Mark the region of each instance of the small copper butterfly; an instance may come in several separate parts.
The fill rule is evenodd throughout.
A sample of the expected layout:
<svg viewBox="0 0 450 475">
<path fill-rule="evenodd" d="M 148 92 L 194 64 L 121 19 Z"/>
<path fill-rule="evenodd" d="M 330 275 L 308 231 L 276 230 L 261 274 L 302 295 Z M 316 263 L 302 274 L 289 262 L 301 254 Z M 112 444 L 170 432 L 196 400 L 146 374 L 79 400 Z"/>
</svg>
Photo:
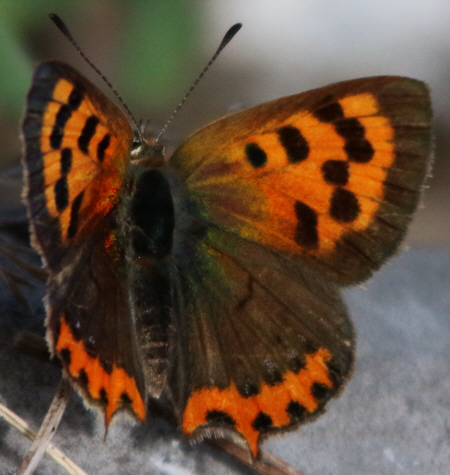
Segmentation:
<svg viewBox="0 0 450 475">
<path fill-rule="evenodd" d="M 160 142 L 137 138 L 124 114 L 96 87 L 68 64 L 49 60 L 35 67 L 23 126 L 25 191 L 33 247 L 39 252 L 49 275 L 45 300 L 47 339 L 51 352 L 61 360 L 65 374 L 87 404 L 100 410 L 108 426 L 116 412 L 123 410 L 144 421 L 148 395 L 160 398 L 172 407 L 185 434 L 200 437 L 228 434 L 240 435 L 256 458 L 261 436 L 309 421 L 323 412 L 326 402 L 340 391 L 351 373 L 354 359 L 355 337 L 340 288 L 365 281 L 400 245 L 417 204 L 430 161 L 431 137 L 431 107 L 427 85 L 414 79 L 384 76 L 351 80 L 280 99 L 227 116 L 194 133 L 166 160 Z"/>
</svg>

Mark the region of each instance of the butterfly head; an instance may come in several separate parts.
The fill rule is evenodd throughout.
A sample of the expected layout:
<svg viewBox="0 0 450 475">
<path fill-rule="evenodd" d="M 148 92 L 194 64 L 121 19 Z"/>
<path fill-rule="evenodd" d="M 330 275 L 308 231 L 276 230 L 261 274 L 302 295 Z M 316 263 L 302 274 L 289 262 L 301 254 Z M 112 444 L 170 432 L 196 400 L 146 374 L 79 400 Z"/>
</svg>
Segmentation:
<svg viewBox="0 0 450 475">
<path fill-rule="evenodd" d="M 163 165 L 165 161 L 164 146 L 158 141 L 155 138 L 143 139 L 136 138 L 133 142 L 131 150 L 131 156 L 134 164 L 139 164 L 154 169 L 159 168 Z"/>
</svg>

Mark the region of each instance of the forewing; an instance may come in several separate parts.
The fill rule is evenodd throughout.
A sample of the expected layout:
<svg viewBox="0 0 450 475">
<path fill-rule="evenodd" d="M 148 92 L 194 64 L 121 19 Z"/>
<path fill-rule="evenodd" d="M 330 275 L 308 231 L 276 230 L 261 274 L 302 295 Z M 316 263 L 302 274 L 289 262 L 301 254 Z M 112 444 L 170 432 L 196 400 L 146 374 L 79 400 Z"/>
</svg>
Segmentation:
<svg viewBox="0 0 450 475">
<path fill-rule="evenodd" d="M 64 258 L 67 250 L 81 244 L 94 228 L 116 205 L 128 162 L 133 136 L 130 126 L 123 113 L 96 88 L 69 65 L 55 61 L 38 64 L 34 73 L 32 83 L 27 99 L 27 105 L 23 128 L 25 147 L 24 167 L 25 181 L 24 197 L 27 205 L 34 244 L 50 269 L 61 269 L 65 264 Z"/>
<path fill-rule="evenodd" d="M 220 120 L 197 132 L 174 153 L 171 162 L 180 172 L 192 197 L 199 205 L 203 220 L 294 259 L 309 260 L 331 279 L 345 285 L 363 280 L 398 248 L 419 198 L 422 184 L 429 168 L 431 144 L 431 109 L 428 90 L 422 82 L 400 77 L 378 77 L 349 81 L 267 103 Z"/>
<path fill-rule="evenodd" d="M 131 129 L 123 113 L 95 87 L 71 67 L 63 63 L 52 61 L 37 65 L 27 100 L 27 107 L 23 127 L 25 147 L 24 167 L 25 185 L 24 197 L 30 220 L 32 243 L 41 256 L 49 271 L 47 286 L 47 337 L 51 351 L 61 359 L 66 373 L 87 402 L 101 409 L 109 422 L 114 412 L 121 408 L 127 408 L 139 418 L 145 418 L 145 388 L 131 313 L 122 245 L 118 236 L 120 232 L 116 224 L 116 212 L 133 138 Z"/>
</svg>

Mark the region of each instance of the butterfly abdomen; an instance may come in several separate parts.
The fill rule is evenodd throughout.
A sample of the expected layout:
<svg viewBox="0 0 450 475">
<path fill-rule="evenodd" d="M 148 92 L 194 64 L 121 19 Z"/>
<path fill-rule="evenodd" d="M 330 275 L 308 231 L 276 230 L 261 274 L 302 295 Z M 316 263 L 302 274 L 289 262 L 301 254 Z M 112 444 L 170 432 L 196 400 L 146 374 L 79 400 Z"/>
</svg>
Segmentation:
<svg viewBox="0 0 450 475">
<path fill-rule="evenodd" d="M 140 163 L 133 166 L 127 179 L 131 193 L 123 200 L 121 208 L 122 245 L 128 249 L 129 267 L 127 272 L 132 294 L 132 304 L 141 355 L 144 365 L 145 381 L 148 393 L 155 397 L 159 396 L 166 383 L 166 375 L 169 362 L 170 342 L 170 330 L 172 323 L 172 293 L 168 267 L 173 250 L 175 218 L 174 201 L 172 197 L 171 184 L 162 171 L 146 168 L 149 164 Z"/>
</svg>

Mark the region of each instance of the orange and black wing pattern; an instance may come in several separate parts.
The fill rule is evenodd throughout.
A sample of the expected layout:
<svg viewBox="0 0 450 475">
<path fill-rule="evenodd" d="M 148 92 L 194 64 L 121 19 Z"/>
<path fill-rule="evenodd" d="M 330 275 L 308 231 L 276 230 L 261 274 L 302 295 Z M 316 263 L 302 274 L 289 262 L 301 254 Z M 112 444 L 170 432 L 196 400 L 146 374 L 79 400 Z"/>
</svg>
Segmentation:
<svg viewBox="0 0 450 475">
<path fill-rule="evenodd" d="M 123 406 L 128 407 L 142 420 L 145 416 L 144 398 L 145 390 L 128 305 L 129 297 L 123 275 L 123 252 L 116 239 L 117 221 L 114 216 L 129 161 L 133 135 L 130 125 L 120 110 L 95 87 L 71 67 L 61 62 L 52 61 L 39 64 L 35 70 L 28 97 L 23 129 L 25 148 L 24 166 L 25 182 L 24 198 L 30 219 L 32 243 L 41 256 L 49 272 L 47 306 L 47 336 L 52 352 L 58 355 L 68 376 L 87 400 L 105 412 L 107 424 L 115 411 Z"/>
<path fill-rule="evenodd" d="M 129 160 L 133 135 L 129 124 L 122 112 L 95 87 L 70 66 L 61 62 L 53 61 L 39 64 L 34 73 L 32 85 L 27 98 L 27 108 L 23 128 L 25 144 L 25 198 L 29 211 L 33 239 L 49 267 L 57 269 L 64 265 L 65 251 L 81 242 L 110 211 L 116 205 Z"/>
<path fill-rule="evenodd" d="M 116 411 L 126 408 L 139 419 L 144 420 L 146 389 L 170 398 L 185 433 L 199 437 L 228 432 L 242 436 L 256 457 L 262 435 L 312 420 L 323 411 L 327 401 L 337 394 L 351 374 L 354 358 L 354 332 L 339 288 L 365 280 L 398 248 L 420 196 L 421 186 L 430 166 L 431 110 L 428 90 L 422 82 L 400 77 L 378 77 L 349 81 L 278 100 L 226 117 L 197 132 L 177 149 L 166 167 L 159 152 L 130 167 L 133 133 L 122 112 L 70 66 L 55 61 L 40 64 L 35 70 L 23 126 L 25 145 L 25 199 L 31 223 L 32 242 L 50 272 L 47 287 L 47 336 L 51 349 L 62 361 L 65 372 L 87 402 L 103 411 L 107 426 Z M 135 320 L 146 331 L 136 333 Z"/>
<path fill-rule="evenodd" d="M 193 135 L 174 154 L 170 162 L 180 171 L 191 196 L 199 203 L 205 220 L 227 231 L 269 248 L 277 253 L 313 262 L 332 279 L 341 284 L 350 284 L 363 280 L 398 248 L 419 198 L 422 184 L 429 168 L 431 107 L 427 86 L 420 81 L 397 77 L 377 77 L 347 81 L 297 95 L 282 98 L 233 115 L 213 123 Z"/>
<path fill-rule="evenodd" d="M 431 142 L 431 109 L 428 88 L 420 81 L 398 77 L 377 77 L 348 81 L 264 104 L 219 120 L 197 132 L 176 150 L 170 162 L 180 172 L 187 201 L 185 224 L 178 231 L 188 243 L 177 258 L 179 273 L 179 340 L 170 382 L 186 434 L 207 434 L 211 428 L 231 428 L 245 438 L 255 456 L 261 434 L 294 425 L 318 415 L 329 398 L 336 394 L 351 372 L 354 347 L 353 331 L 338 287 L 364 281 L 398 248 L 420 197 L 422 184 L 430 166 Z"/>
</svg>

